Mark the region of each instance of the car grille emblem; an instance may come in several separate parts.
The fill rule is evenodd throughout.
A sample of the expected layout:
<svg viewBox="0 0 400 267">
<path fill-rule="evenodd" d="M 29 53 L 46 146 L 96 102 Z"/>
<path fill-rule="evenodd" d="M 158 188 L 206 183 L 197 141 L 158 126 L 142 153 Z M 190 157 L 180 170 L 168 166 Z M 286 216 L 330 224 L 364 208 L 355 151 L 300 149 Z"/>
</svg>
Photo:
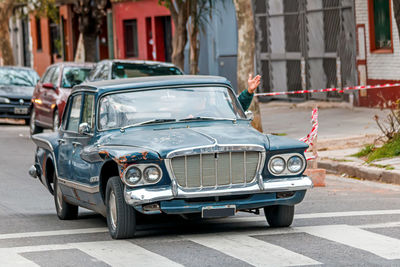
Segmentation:
<svg viewBox="0 0 400 267">
<path fill-rule="evenodd" d="M 19 99 L 19 104 L 23 105 L 24 104 L 24 100 L 23 99 Z"/>
</svg>

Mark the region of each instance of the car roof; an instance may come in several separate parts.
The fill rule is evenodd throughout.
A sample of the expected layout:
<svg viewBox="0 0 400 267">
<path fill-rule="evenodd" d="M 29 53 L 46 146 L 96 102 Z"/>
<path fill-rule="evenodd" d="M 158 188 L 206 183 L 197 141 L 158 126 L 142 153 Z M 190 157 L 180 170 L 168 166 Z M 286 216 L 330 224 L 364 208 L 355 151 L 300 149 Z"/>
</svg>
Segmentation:
<svg viewBox="0 0 400 267">
<path fill-rule="evenodd" d="M 57 62 L 59 63 L 55 63 L 50 66 L 62 66 L 64 67 L 69 66 L 86 67 L 93 67 L 94 65 L 94 63 L 88 62 L 81 63 L 75 62 Z"/>
<path fill-rule="evenodd" d="M 167 67 L 174 67 L 178 68 L 174 64 L 166 62 L 157 61 L 145 60 L 133 60 L 119 59 L 115 59 L 111 60 L 107 59 L 108 60 L 103 60 L 97 63 L 107 62 L 118 63 L 125 63 L 136 64 L 155 65 L 159 65 Z"/>
<path fill-rule="evenodd" d="M 225 86 L 231 86 L 231 83 L 226 78 L 218 76 L 187 75 L 169 75 L 167 76 L 155 76 L 132 78 L 121 79 L 111 80 L 105 80 L 93 82 L 85 83 L 78 85 L 74 87 L 73 91 L 83 90 L 87 90 L 97 92 L 100 94 L 108 92 L 123 90 L 139 89 L 157 87 L 173 86 L 192 85 L 198 85 L 219 84 Z"/>
<path fill-rule="evenodd" d="M 21 70 L 36 71 L 33 68 L 21 66 L 9 66 L 5 65 L 7 66 L 0 66 L 0 68 L 5 69 L 16 69 Z"/>
</svg>

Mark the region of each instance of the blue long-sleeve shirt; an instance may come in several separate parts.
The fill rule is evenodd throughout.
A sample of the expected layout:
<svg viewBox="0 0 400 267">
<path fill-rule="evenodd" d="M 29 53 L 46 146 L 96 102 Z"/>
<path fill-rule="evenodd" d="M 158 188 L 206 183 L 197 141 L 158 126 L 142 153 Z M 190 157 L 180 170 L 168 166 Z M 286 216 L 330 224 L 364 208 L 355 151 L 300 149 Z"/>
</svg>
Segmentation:
<svg viewBox="0 0 400 267">
<path fill-rule="evenodd" d="M 249 107 L 252 101 L 253 97 L 254 94 L 250 94 L 247 90 L 241 91 L 243 92 L 239 95 L 238 99 L 244 111 L 246 111 Z"/>
</svg>

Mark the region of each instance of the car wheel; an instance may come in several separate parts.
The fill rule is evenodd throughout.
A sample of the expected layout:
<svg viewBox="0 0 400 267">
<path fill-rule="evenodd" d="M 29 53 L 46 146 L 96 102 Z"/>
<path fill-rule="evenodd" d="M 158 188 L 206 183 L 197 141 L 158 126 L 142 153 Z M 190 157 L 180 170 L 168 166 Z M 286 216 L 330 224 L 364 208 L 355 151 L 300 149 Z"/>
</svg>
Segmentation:
<svg viewBox="0 0 400 267">
<path fill-rule="evenodd" d="M 30 134 L 32 135 L 43 132 L 43 128 L 36 125 L 36 115 L 35 110 L 36 109 L 32 108 L 30 120 L 29 124 L 30 126 Z"/>
<path fill-rule="evenodd" d="M 25 121 L 25 125 L 30 125 L 30 119 L 24 119 Z"/>
<path fill-rule="evenodd" d="M 124 239 L 133 237 L 135 233 L 136 227 L 136 216 L 134 208 L 125 203 L 123 192 L 123 185 L 119 176 L 114 176 L 109 179 L 107 183 L 106 192 L 107 219 L 107 223 L 111 237 L 114 239 Z"/>
<path fill-rule="evenodd" d="M 61 220 L 69 220 L 76 219 L 78 216 L 78 206 L 65 202 L 64 197 L 59 185 L 58 180 L 55 174 L 54 174 L 53 178 L 54 184 L 54 198 L 57 215 Z"/>
<path fill-rule="evenodd" d="M 287 227 L 291 225 L 293 221 L 294 215 L 294 206 L 280 205 L 276 205 L 274 206 L 270 206 L 264 207 L 264 211 L 267 221 L 271 227 Z"/>
<path fill-rule="evenodd" d="M 51 130 L 56 131 L 59 129 L 60 124 L 59 119 L 59 115 L 58 110 L 56 110 L 54 111 L 53 122 L 53 129 Z"/>
</svg>

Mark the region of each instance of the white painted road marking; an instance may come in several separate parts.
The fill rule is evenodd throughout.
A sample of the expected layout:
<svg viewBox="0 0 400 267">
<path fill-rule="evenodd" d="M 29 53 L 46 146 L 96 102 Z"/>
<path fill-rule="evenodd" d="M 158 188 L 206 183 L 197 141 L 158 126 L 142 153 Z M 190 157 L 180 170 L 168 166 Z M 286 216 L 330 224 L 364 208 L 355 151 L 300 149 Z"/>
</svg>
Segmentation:
<svg viewBox="0 0 400 267">
<path fill-rule="evenodd" d="M 53 236 L 64 235 L 85 234 L 86 234 L 108 232 L 108 229 L 104 227 L 100 227 L 102 228 L 95 228 L 73 229 L 60 230 L 48 231 L 28 232 L 22 233 L 0 234 L 0 240 L 8 239 L 27 238 L 32 237 Z"/>
<path fill-rule="evenodd" d="M 76 243 L 72 244 L 72 246 L 86 253 L 91 256 L 112 266 L 150 266 L 148 267 L 155 266 L 172 267 L 183 266 L 162 256 L 145 249 L 128 241 L 105 241 L 103 242 L 98 242 Z"/>
<path fill-rule="evenodd" d="M 301 227 L 302 231 L 309 234 L 333 241 L 339 243 L 366 251 L 374 254 L 389 260 L 400 259 L 400 240 L 371 232 L 353 226 L 345 225 L 326 225 L 328 226 L 323 226 Z"/>
<path fill-rule="evenodd" d="M 312 265 L 321 264 L 321 263 L 305 256 L 275 245 L 244 235 L 226 235 L 219 234 L 215 235 L 185 237 L 187 239 L 207 247 L 214 249 L 232 257 L 236 258 L 249 264 L 256 266 L 291 266 Z"/>
</svg>

